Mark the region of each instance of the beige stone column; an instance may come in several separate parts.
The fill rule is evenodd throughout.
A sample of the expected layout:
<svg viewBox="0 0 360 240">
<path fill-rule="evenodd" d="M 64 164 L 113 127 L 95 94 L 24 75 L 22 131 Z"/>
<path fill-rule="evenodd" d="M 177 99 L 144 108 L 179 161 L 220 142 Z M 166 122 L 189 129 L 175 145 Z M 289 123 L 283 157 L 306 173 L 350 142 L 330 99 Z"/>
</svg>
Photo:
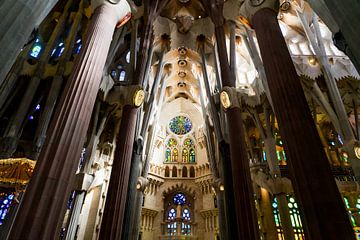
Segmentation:
<svg viewBox="0 0 360 240">
<path fill-rule="evenodd" d="M 65 90 L 52 121 L 47 139 L 36 166 L 14 224 L 8 239 L 55 239 L 58 235 L 66 205 L 72 186 L 81 151 L 83 146 L 100 83 L 108 51 L 116 24 L 130 12 L 130 8 L 126 0 L 121 0 L 117 5 L 106 2 L 96 8 L 87 35 L 82 52 L 67 83 Z"/>
</svg>

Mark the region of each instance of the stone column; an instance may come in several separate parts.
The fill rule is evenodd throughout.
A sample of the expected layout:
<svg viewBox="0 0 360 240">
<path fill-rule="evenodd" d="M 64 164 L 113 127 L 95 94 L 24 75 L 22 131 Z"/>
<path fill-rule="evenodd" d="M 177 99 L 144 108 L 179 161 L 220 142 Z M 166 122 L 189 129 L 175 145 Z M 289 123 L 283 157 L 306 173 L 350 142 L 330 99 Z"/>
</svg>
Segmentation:
<svg viewBox="0 0 360 240">
<path fill-rule="evenodd" d="M 122 118 L 118 135 L 116 141 L 116 148 L 107 196 L 103 218 L 100 231 L 99 239 L 122 239 L 122 235 L 124 220 L 128 187 L 135 134 L 137 109 L 142 103 L 144 97 L 142 88 L 147 72 L 146 64 L 149 57 L 149 50 L 152 43 L 153 27 L 154 21 L 161 11 L 169 1 L 167 0 L 155 0 L 153 1 L 144 1 L 144 25 L 141 37 L 139 53 L 136 63 L 136 69 L 134 73 L 133 84 L 127 92 L 128 96 L 124 104 Z M 141 99 L 136 97 L 142 95 L 141 102 L 134 102 Z"/>
<path fill-rule="evenodd" d="M 106 2 L 96 8 L 87 35 L 84 46 L 67 84 L 55 115 L 51 124 L 47 139 L 26 192 L 10 234 L 9 239 L 52 239 L 57 238 L 68 198 L 71 190 L 76 170 L 90 120 L 93 107 L 99 87 L 107 54 L 116 24 L 131 11 L 127 1 L 121 0 L 117 5 Z"/>
<path fill-rule="evenodd" d="M 223 107 L 226 108 L 226 115 L 228 131 L 230 151 L 230 162 L 228 158 L 222 159 L 228 163 L 223 164 L 232 174 L 232 179 L 227 179 L 226 175 L 224 176 L 225 192 L 225 196 L 227 204 L 233 202 L 235 206 L 234 210 L 227 208 L 227 214 L 234 213 L 234 220 L 228 222 L 231 232 L 229 235 L 230 239 L 255 240 L 259 238 L 257 218 L 255 207 L 255 201 L 251 181 L 249 161 L 245 147 L 245 141 L 242 116 L 240 107 L 236 97 L 235 82 L 235 76 L 230 67 L 228 59 L 224 29 L 223 6 L 224 2 L 220 1 L 210 0 L 203 4 L 209 14 L 215 26 L 215 34 L 220 64 L 221 76 L 223 89 L 222 93 L 230 97 L 231 106 L 227 106 L 222 102 Z M 229 195 L 229 190 L 233 192 L 233 196 Z"/>
<path fill-rule="evenodd" d="M 304 222 L 304 231 L 308 239 L 354 239 L 354 234 L 334 179 L 319 137 L 295 69 L 277 20 L 277 12 L 265 7 L 257 9 L 251 8 L 253 16 L 251 21 L 256 32 L 263 61 L 276 116 L 279 124 L 281 136 L 283 137 L 285 148 L 288 158 L 288 164 L 292 177 L 294 189 L 298 199 Z M 266 6 L 271 6 L 271 0 Z"/>
<path fill-rule="evenodd" d="M 0 71 L 0 85 L 1 85 L 19 53 L 29 37 L 33 29 L 39 25 L 39 24 L 47 14 L 53 7 L 58 0 L 51 0 L 47 1 L 39 0 L 18 0 L 14 1 L 8 0 L 0 1 L 0 15 L 2 19 L 0 23 L 0 45 L 2 49 L 0 53 L 0 61 L 2 64 Z"/>
</svg>

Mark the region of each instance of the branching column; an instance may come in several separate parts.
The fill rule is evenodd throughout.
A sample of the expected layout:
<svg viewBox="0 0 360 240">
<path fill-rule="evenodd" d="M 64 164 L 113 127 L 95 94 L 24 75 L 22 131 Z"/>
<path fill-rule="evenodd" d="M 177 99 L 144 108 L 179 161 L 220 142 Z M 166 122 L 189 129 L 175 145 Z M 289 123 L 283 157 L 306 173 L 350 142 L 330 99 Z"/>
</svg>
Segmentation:
<svg viewBox="0 0 360 240">
<path fill-rule="evenodd" d="M 136 69 L 131 88 L 128 92 L 130 99 L 126 101 L 123 108 L 122 118 L 118 135 L 116 141 L 116 147 L 110 181 L 106 200 L 104 213 L 100 231 L 100 239 L 105 239 L 109 240 L 122 239 L 122 235 L 126 205 L 126 201 L 128 194 L 128 185 L 130 176 L 131 164 L 135 134 L 137 109 L 136 103 L 131 100 L 136 99 L 144 81 L 147 69 L 147 63 L 149 55 L 149 50 L 152 43 L 153 27 L 153 23 L 156 18 L 165 5 L 170 1 L 166 0 L 155 0 L 157 1 L 144 0 L 144 28 L 142 32 L 139 53 L 136 64 Z"/>
<path fill-rule="evenodd" d="M 276 115 L 288 158 L 288 164 L 292 177 L 292 183 L 302 211 L 305 222 L 303 225 L 307 239 L 354 239 L 354 234 L 352 229 L 329 165 L 307 103 L 298 77 L 277 20 L 277 13 L 273 10 L 269 8 L 263 8 L 256 11 L 251 20 L 256 33 L 269 85 L 270 92 L 274 106 L 274 111 Z"/>
<path fill-rule="evenodd" d="M 131 10 L 126 1 L 122 0 L 119 4 L 114 5 L 107 2 L 96 8 L 82 52 L 69 79 L 55 115 L 51 124 L 47 139 L 36 166 L 14 224 L 8 239 L 52 239 L 57 238 L 74 178 L 78 162 L 85 138 L 100 83 L 107 54 L 116 24 Z"/>
<path fill-rule="evenodd" d="M 226 115 L 228 127 L 230 150 L 230 162 L 232 174 L 232 181 L 234 197 L 233 199 L 226 199 L 226 201 L 234 201 L 235 222 L 228 222 L 234 225 L 229 227 L 236 229 L 235 232 L 232 232 L 233 236 L 228 236 L 232 239 L 251 240 L 258 239 L 258 229 L 257 218 L 255 212 L 255 201 L 251 182 L 249 162 L 245 148 L 245 141 L 242 116 L 241 111 L 236 99 L 232 98 L 234 105 L 230 107 L 226 110 Z M 221 71 L 222 86 L 229 91 L 229 95 L 235 96 L 235 77 L 234 72 L 231 71 L 227 54 L 224 29 L 223 6 L 223 2 L 212 0 L 210 1 L 203 1 L 204 6 L 209 13 L 212 20 L 215 26 L 215 32 Z M 227 187 L 225 184 L 225 191 L 228 191 Z M 227 159 L 222 159 L 226 161 Z"/>
</svg>

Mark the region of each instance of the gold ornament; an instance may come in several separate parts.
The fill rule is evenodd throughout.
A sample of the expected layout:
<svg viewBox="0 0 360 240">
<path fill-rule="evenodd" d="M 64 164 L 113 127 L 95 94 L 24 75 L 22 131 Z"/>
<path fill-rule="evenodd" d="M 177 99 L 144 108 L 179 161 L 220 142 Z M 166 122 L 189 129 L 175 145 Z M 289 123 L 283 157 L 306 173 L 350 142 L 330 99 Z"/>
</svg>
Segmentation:
<svg viewBox="0 0 360 240">
<path fill-rule="evenodd" d="M 133 98 L 133 103 L 135 107 L 139 107 L 141 106 L 143 102 L 145 97 L 145 92 L 141 89 L 139 89 L 135 91 Z"/>
<path fill-rule="evenodd" d="M 225 109 L 229 109 L 227 108 L 231 107 L 231 103 L 230 98 L 227 92 L 226 91 L 222 91 L 220 94 L 220 100 L 222 105 Z"/>
</svg>

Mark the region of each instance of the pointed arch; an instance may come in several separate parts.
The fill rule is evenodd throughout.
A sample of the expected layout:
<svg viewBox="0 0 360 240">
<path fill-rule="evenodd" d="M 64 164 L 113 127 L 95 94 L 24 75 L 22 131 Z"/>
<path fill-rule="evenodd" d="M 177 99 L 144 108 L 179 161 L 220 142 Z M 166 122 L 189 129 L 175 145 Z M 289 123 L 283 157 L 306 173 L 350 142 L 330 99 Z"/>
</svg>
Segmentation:
<svg viewBox="0 0 360 240">
<path fill-rule="evenodd" d="M 166 166 L 165 171 L 165 177 L 170 177 L 170 170 L 169 166 Z"/>
<path fill-rule="evenodd" d="M 188 171 L 186 166 L 185 165 L 182 169 L 182 177 L 187 177 L 188 175 Z"/>
<path fill-rule="evenodd" d="M 173 166 L 172 171 L 172 177 L 177 177 L 177 167 L 175 166 Z"/>
</svg>

